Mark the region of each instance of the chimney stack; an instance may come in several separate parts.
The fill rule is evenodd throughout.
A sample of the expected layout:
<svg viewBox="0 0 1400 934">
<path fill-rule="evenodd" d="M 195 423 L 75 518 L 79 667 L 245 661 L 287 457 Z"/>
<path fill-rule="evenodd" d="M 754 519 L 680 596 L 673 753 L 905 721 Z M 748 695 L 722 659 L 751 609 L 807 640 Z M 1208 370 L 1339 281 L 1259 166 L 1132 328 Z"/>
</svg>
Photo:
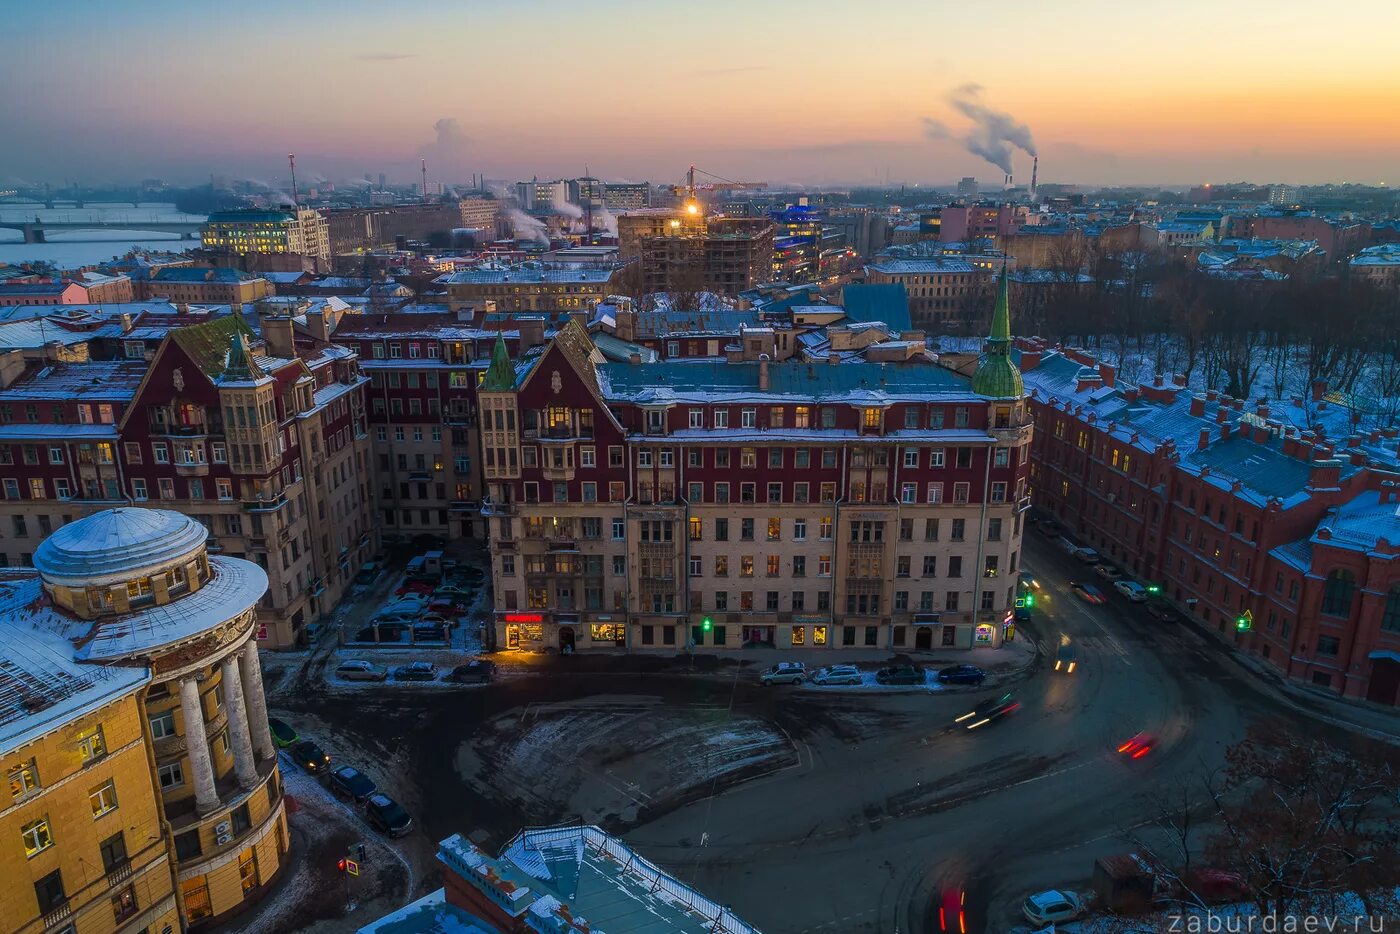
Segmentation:
<svg viewBox="0 0 1400 934">
<path fill-rule="evenodd" d="M 1198 451 L 1203 451 L 1209 446 L 1211 433 L 1210 428 L 1201 428 L 1200 431 L 1198 441 Z"/>
<path fill-rule="evenodd" d="M 765 392 L 769 391 L 770 382 L 769 367 L 769 358 L 767 354 L 761 354 L 759 360 L 759 370 L 758 387 L 761 392 Z"/>
<path fill-rule="evenodd" d="M 1191 399 L 1189 412 L 1192 417 L 1203 417 L 1206 399 L 1205 396 L 1198 393 L 1193 395 Z"/>
</svg>

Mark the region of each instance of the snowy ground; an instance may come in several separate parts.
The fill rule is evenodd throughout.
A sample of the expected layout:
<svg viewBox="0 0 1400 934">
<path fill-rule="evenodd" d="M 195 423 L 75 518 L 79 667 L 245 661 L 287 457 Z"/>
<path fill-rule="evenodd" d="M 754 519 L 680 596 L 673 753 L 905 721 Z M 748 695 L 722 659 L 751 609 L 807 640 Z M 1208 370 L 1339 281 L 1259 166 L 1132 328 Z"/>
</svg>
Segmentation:
<svg viewBox="0 0 1400 934">
<path fill-rule="evenodd" d="M 796 765 L 801 761 L 795 744 L 782 731 L 756 718 L 732 715 L 727 708 L 663 706 L 658 699 L 630 696 L 620 697 L 599 696 L 565 704 L 531 705 L 494 718 L 456 751 L 457 771 L 469 785 L 491 799 L 507 799 L 535 824 L 576 816 L 588 822 L 634 822 L 643 813 L 714 792 L 722 787 Z"/>
</svg>

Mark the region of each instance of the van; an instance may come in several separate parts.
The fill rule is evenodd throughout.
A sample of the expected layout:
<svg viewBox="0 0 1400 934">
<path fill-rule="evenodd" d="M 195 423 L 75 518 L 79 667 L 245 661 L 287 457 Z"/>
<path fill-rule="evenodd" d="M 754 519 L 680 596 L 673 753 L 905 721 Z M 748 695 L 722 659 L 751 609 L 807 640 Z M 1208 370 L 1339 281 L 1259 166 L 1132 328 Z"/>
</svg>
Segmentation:
<svg viewBox="0 0 1400 934">
<path fill-rule="evenodd" d="M 441 575 L 444 570 L 444 553 L 440 550 L 432 550 L 424 553 L 421 557 L 424 563 L 424 569 L 427 573 Z"/>
<path fill-rule="evenodd" d="M 375 562 L 366 562 L 357 573 L 355 579 L 356 584 L 362 586 L 369 586 L 373 584 L 383 570 L 382 565 Z"/>
</svg>

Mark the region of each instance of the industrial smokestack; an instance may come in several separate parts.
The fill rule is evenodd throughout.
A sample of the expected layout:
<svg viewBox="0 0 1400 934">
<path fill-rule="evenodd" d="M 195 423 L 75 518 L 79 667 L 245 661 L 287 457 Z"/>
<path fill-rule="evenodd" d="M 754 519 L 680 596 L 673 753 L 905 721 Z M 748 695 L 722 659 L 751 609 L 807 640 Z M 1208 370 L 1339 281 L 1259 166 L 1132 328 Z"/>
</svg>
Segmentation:
<svg viewBox="0 0 1400 934">
<path fill-rule="evenodd" d="M 291 177 L 291 193 L 294 206 L 299 206 L 299 201 L 295 173 L 295 155 L 292 153 L 288 155 Z"/>
<path fill-rule="evenodd" d="M 420 160 L 421 164 L 422 178 L 422 199 L 423 203 L 427 203 L 428 197 L 426 171 L 426 158 Z"/>
<path fill-rule="evenodd" d="M 1038 155 L 1033 158 L 1033 167 L 1029 193 L 1031 201 L 1034 202 L 1036 198 L 1038 179 Z"/>
</svg>

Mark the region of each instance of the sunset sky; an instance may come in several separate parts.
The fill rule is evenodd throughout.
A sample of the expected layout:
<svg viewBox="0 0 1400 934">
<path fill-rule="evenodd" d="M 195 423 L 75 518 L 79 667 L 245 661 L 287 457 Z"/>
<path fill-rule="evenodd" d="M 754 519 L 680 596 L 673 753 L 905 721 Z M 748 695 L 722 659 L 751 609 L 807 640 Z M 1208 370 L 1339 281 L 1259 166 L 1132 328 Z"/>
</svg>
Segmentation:
<svg viewBox="0 0 1400 934">
<path fill-rule="evenodd" d="M 384 172 L 397 181 L 417 179 L 419 157 L 428 158 L 430 180 L 456 181 L 477 170 L 493 178 L 593 174 L 606 179 L 679 180 L 689 162 L 729 179 L 831 183 L 947 183 L 965 174 L 999 182 L 1001 171 L 963 148 L 969 121 L 948 102 L 955 87 L 981 85 L 978 101 L 1028 126 L 1040 151 L 1042 181 L 1184 184 L 1227 180 L 1400 182 L 1400 1 L 1356 0 L 1341 4 L 1231 0 L 1004 2 L 829 2 L 825 0 L 706 0 L 699 2 L 461 0 L 427 3 L 0 0 L 0 180 L 96 182 L 152 176 L 198 182 L 213 172 L 279 182 L 290 150 L 308 179 Z M 1016 154 L 1016 175 L 1029 179 L 1030 157 Z M 928 118 L 947 127 L 948 136 L 928 138 Z"/>
</svg>

